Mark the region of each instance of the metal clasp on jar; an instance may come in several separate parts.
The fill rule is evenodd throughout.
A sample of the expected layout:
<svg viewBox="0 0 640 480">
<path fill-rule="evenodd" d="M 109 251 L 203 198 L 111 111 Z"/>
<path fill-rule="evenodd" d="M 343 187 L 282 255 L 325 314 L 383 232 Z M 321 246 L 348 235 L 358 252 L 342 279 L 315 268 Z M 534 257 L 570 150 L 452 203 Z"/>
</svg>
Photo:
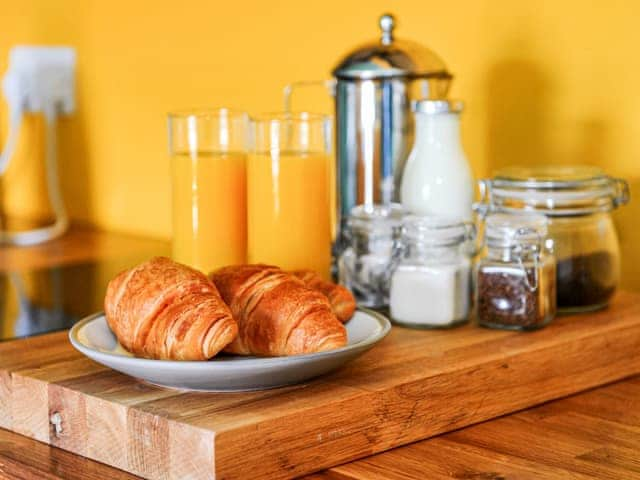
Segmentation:
<svg viewBox="0 0 640 480">
<path fill-rule="evenodd" d="M 630 200 L 630 189 L 627 181 L 623 179 L 619 178 L 611 178 L 615 191 L 613 198 L 613 204 L 614 208 L 627 204 Z"/>
<path fill-rule="evenodd" d="M 480 179 L 477 183 L 479 190 L 479 194 L 480 194 L 478 202 L 473 203 L 472 207 L 473 211 L 477 214 L 480 219 L 484 219 L 490 211 L 492 206 L 492 183 L 490 179 Z"/>
<path fill-rule="evenodd" d="M 529 291 L 534 292 L 538 289 L 539 283 L 540 255 L 542 244 L 542 238 L 539 232 L 533 228 L 519 228 L 514 233 L 513 238 L 517 243 L 513 250 L 519 266 L 523 273 L 525 285 Z M 525 266 L 523 258 L 528 256 L 531 253 L 533 260 L 533 282 L 531 282 Z M 537 242 L 533 243 L 523 241 L 525 238 L 535 236 Z"/>
</svg>

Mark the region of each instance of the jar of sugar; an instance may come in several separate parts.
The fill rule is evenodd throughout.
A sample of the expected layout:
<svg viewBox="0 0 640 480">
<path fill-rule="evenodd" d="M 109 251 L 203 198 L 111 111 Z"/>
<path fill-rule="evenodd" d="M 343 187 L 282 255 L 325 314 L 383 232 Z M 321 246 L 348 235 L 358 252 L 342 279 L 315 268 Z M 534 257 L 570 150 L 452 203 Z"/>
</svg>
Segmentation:
<svg viewBox="0 0 640 480">
<path fill-rule="evenodd" d="M 389 305 L 389 284 L 392 266 L 395 258 L 400 251 L 399 244 L 404 211 L 399 204 L 380 205 L 359 205 L 352 209 L 346 221 L 346 227 L 345 236 L 347 240 L 347 246 L 340 257 L 338 263 L 339 281 L 353 292 L 359 305 L 372 308 L 383 308 Z"/>
<path fill-rule="evenodd" d="M 475 229 L 471 223 L 431 216 L 411 216 L 406 217 L 403 222 L 401 242 L 402 254 L 391 275 L 390 296 L 390 314 L 393 321 L 404 326 L 416 328 L 439 328 L 455 326 L 466 322 L 469 315 L 471 291 L 470 275 L 471 271 L 471 245 L 475 237 Z"/>
</svg>

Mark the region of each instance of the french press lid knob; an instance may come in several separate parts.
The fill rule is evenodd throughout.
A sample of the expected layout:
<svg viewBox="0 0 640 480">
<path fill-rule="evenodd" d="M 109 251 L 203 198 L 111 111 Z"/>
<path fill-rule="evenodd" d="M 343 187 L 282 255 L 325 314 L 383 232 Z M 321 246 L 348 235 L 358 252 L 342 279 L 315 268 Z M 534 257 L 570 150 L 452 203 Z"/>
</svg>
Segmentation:
<svg viewBox="0 0 640 480">
<path fill-rule="evenodd" d="M 333 70 L 333 75 L 340 80 L 365 80 L 386 78 L 421 79 L 430 79 L 430 98 L 445 98 L 452 77 L 441 59 L 434 52 L 415 43 L 401 38 L 395 38 L 394 30 L 397 26 L 397 21 L 389 12 L 379 16 L 378 24 L 381 31 L 380 36 L 372 41 L 360 46 L 343 57 Z"/>
<path fill-rule="evenodd" d="M 395 27 L 395 20 L 392 14 L 383 14 L 379 20 L 379 25 L 382 31 L 381 42 L 384 45 L 390 45 L 393 41 L 393 30 Z"/>
</svg>

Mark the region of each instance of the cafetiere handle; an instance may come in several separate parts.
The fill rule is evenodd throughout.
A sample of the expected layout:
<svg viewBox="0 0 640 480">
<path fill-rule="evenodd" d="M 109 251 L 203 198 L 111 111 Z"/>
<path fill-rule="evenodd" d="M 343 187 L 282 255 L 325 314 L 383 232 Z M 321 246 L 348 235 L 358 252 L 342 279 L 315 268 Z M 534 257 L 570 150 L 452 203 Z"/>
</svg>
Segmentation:
<svg viewBox="0 0 640 480">
<path fill-rule="evenodd" d="M 286 112 L 291 112 L 291 102 L 294 91 L 299 88 L 306 87 L 322 86 L 326 88 L 331 97 L 335 96 L 336 79 L 329 79 L 327 80 L 301 81 L 291 83 L 286 85 L 283 90 L 284 110 Z"/>
</svg>

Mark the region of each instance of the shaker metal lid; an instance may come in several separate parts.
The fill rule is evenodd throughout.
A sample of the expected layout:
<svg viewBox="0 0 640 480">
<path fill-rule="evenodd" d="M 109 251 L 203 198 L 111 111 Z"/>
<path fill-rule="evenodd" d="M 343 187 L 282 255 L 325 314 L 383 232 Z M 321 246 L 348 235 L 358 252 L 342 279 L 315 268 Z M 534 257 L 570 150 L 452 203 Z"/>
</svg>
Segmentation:
<svg viewBox="0 0 640 480">
<path fill-rule="evenodd" d="M 461 113 L 464 108 L 464 103 L 459 100 L 440 100 L 425 99 L 421 100 L 415 100 L 411 102 L 411 108 L 413 112 L 424 113 L 429 115 L 433 115 L 449 113 Z"/>
<path fill-rule="evenodd" d="M 385 14 L 380 17 L 379 22 L 381 33 L 380 39 L 366 44 L 351 52 L 343 58 L 333 70 L 333 76 L 344 79 L 371 79 L 395 77 L 428 78 L 440 78 L 448 82 L 452 77 L 443 61 L 432 51 L 416 43 L 410 41 L 397 39 L 394 36 L 395 18 L 389 14 Z"/>
</svg>

